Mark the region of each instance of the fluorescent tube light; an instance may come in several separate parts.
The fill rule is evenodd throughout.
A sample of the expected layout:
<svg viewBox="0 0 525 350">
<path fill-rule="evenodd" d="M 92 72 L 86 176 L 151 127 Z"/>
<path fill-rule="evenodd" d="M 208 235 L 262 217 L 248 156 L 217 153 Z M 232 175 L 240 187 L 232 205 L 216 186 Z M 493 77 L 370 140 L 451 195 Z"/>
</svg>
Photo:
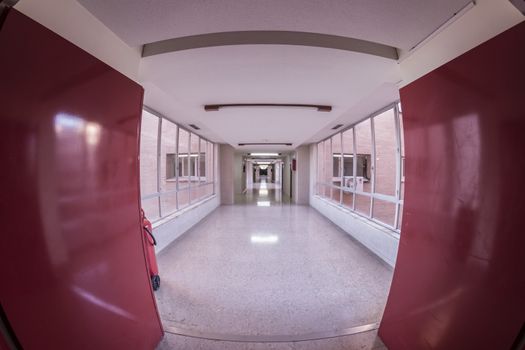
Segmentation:
<svg viewBox="0 0 525 350">
<path fill-rule="evenodd" d="M 250 153 L 250 156 L 278 156 L 281 154 L 277 153 L 268 153 L 260 152 L 256 152 L 254 153 Z"/>
<path fill-rule="evenodd" d="M 314 109 L 320 112 L 329 112 L 332 110 L 332 106 L 326 105 L 301 104 L 292 104 L 270 103 L 235 103 L 233 104 L 221 104 L 205 105 L 204 108 L 206 112 L 213 111 L 218 111 L 223 108 L 242 107 L 277 107 L 282 108 L 280 107 L 291 108 L 303 108 Z"/>
<path fill-rule="evenodd" d="M 279 239 L 277 235 L 252 235 L 251 238 L 251 242 L 254 243 L 262 243 L 273 244 L 277 243 Z"/>
</svg>

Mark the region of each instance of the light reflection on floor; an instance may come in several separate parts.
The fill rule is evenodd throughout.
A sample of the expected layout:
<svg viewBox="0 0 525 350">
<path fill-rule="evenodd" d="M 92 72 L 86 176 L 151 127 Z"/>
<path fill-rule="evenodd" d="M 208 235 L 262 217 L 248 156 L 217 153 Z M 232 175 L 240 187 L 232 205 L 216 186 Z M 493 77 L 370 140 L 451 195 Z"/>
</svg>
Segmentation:
<svg viewBox="0 0 525 350">
<path fill-rule="evenodd" d="M 371 324 L 379 321 L 387 298 L 392 272 L 390 268 L 311 207 L 289 204 L 283 198 L 280 188 L 272 183 L 260 183 L 239 198 L 240 203 L 221 206 L 159 254 L 158 259 L 162 282 L 161 288 L 155 293 L 163 324 L 183 330 L 216 334 L 257 336 L 262 335 L 300 335 L 344 329 Z M 375 334 L 368 340 L 375 345 Z"/>
<path fill-rule="evenodd" d="M 236 195 L 235 202 L 237 204 L 255 205 L 259 207 L 267 207 L 291 203 L 287 196 L 283 196 L 281 184 L 267 181 L 266 177 L 261 177 L 261 182 L 254 183 L 248 187 L 243 195 Z"/>
</svg>

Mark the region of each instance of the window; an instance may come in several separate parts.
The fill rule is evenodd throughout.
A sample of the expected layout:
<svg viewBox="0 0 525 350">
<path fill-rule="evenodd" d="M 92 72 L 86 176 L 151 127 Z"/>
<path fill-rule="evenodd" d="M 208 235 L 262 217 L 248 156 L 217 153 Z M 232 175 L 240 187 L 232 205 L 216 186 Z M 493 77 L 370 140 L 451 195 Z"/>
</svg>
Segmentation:
<svg viewBox="0 0 525 350">
<path fill-rule="evenodd" d="M 214 175 L 215 159 L 212 155 L 214 151 L 214 144 L 200 137 L 181 128 L 176 124 L 164 118 L 144 110 L 142 116 L 140 150 L 140 181 L 142 206 L 149 219 L 153 221 L 158 220 L 214 194 Z"/>
<path fill-rule="evenodd" d="M 373 204 L 373 217 L 382 222 L 386 223 L 390 226 L 395 226 L 396 208 L 395 202 L 397 193 L 399 190 L 398 185 L 398 175 L 397 168 L 399 165 L 399 148 L 397 144 L 397 133 L 395 113 L 395 109 L 390 109 L 372 118 L 374 126 L 375 152 L 375 183 L 374 192 L 388 196 L 391 201 L 376 199 Z"/>
<path fill-rule="evenodd" d="M 392 229 L 399 230 L 403 205 L 404 159 L 402 125 L 400 105 L 396 103 L 353 126 L 317 144 L 317 168 L 316 194 L 326 198 Z"/>
<path fill-rule="evenodd" d="M 316 188 L 316 194 L 320 195 L 324 195 L 324 187 L 323 183 L 324 173 L 324 142 L 321 142 L 317 144 L 317 178 L 318 180 Z"/>
<path fill-rule="evenodd" d="M 199 152 L 200 144 L 200 139 L 196 134 L 191 133 L 190 138 L 190 195 L 190 199 L 192 203 L 196 201 L 200 196 L 200 167 L 199 169 L 200 161 L 200 150 Z"/>
<path fill-rule="evenodd" d="M 371 123 L 370 119 L 368 119 L 355 126 L 356 142 L 356 184 L 356 190 L 359 192 L 371 192 L 372 186 L 371 158 L 372 148 Z"/>
<path fill-rule="evenodd" d="M 396 177 L 397 155 L 396 128 L 394 110 L 390 109 L 373 118 L 374 124 L 375 152 L 375 192 L 387 195 L 394 196 L 396 192 Z"/>
<path fill-rule="evenodd" d="M 342 205 L 349 208 L 353 209 L 353 202 L 355 189 L 354 188 L 355 183 L 354 172 L 354 142 L 353 144 L 354 136 L 353 138 L 354 129 L 352 128 L 342 133 L 342 157 L 343 173 L 342 186 L 343 190 L 342 199 Z"/>
<path fill-rule="evenodd" d="M 179 190 L 189 186 L 190 167 L 189 162 L 190 153 L 189 155 L 189 145 L 190 133 L 183 129 L 179 129 L 178 142 L 178 186 Z"/>
<path fill-rule="evenodd" d="M 342 171 L 342 163 L 341 159 L 342 151 L 342 145 L 341 134 L 335 134 L 331 139 L 332 172 L 330 176 L 331 190 L 331 200 L 335 202 L 340 203 L 341 199 Z"/>
<path fill-rule="evenodd" d="M 175 157 L 176 151 L 177 125 L 170 121 L 165 119 L 163 119 L 161 123 L 160 157 L 161 172 L 160 181 L 160 189 L 161 195 L 160 200 L 161 208 L 161 212 L 163 216 L 167 215 L 177 210 L 176 182 L 175 171 Z"/>
<path fill-rule="evenodd" d="M 206 182 L 206 166 L 207 164 L 206 159 L 207 153 L 207 149 L 206 145 L 207 143 L 204 139 L 200 139 L 199 154 L 200 159 L 199 164 L 199 171 L 200 169 L 199 176 L 200 182 Z"/>
<path fill-rule="evenodd" d="M 151 113 L 144 111 L 142 115 L 141 125 L 140 146 L 140 185 L 141 195 L 143 198 L 148 195 L 155 194 L 158 192 L 157 169 L 157 146 L 160 119 Z M 145 198 L 142 202 L 142 206 L 147 216 L 153 220 L 160 217 L 159 206 L 159 202 L 156 196 Z"/>
<path fill-rule="evenodd" d="M 206 149 L 205 176 L 205 180 L 206 184 L 204 188 L 204 196 L 208 196 L 214 193 L 214 175 L 215 171 L 214 167 L 215 163 L 214 161 L 215 157 L 215 151 L 214 144 L 206 140 Z"/>
<path fill-rule="evenodd" d="M 175 170 L 176 166 L 175 159 L 176 161 L 176 155 L 173 153 L 167 153 L 166 156 L 166 179 L 168 180 L 172 180 L 176 178 L 176 174 Z"/>
<path fill-rule="evenodd" d="M 324 193 L 324 197 L 331 198 L 332 171 L 333 167 L 333 158 L 331 148 L 331 139 L 329 139 L 324 142 L 324 169 L 323 173 Z"/>
</svg>

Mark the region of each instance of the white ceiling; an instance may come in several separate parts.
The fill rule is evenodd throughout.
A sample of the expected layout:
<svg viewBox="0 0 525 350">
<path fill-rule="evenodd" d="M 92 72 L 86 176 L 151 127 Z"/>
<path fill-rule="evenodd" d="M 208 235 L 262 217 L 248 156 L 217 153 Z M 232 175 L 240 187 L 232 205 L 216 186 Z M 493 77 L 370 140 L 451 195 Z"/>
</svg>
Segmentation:
<svg viewBox="0 0 525 350">
<path fill-rule="evenodd" d="M 380 43 L 403 49 L 409 49 L 424 38 L 467 4 L 470 0 L 229 0 L 78 0 L 81 4 L 130 45 L 135 46 L 166 39 L 192 35 L 217 32 L 247 30 L 283 30 L 312 32 L 346 36 Z"/>
<path fill-rule="evenodd" d="M 244 151 L 286 151 L 306 143 L 317 141 L 335 132 L 330 128 L 339 123 L 346 125 L 354 123 L 398 98 L 397 82 L 401 81 L 397 62 L 375 56 L 339 50 L 299 46 L 271 45 L 243 45 L 202 48 L 168 53 L 142 58 L 139 81 L 145 88 L 145 104 L 182 125 L 195 124 L 201 128 L 198 133 L 213 141 L 224 142 Z M 128 44 L 137 45 L 184 36 L 216 32 L 244 30 L 284 30 L 314 32 L 346 36 L 380 43 L 407 50 L 426 37 L 466 4 L 469 0 L 373 0 L 272 0 L 258 1 L 224 0 L 220 1 L 202 0 L 78 0 L 82 4 Z M 325 104 L 334 106 L 332 112 L 318 112 L 314 110 L 271 108 L 251 108 L 227 109 L 216 112 L 205 112 L 202 105 L 223 103 L 284 103 Z M 237 147 L 241 142 L 291 142 L 294 146 Z"/>
<path fill-rule="evenodd" d="M 241 142 L 292 142 L 294 148 L 307 141 L 320 130 L 334 125 L 348 109 L 363 100 L 387 81 L 394 83 L 399 79 L 396 62 L 388 59 L 345 51 L 299 46 L 263 45 L 242 45 L 218 47 L 181 51 L 144 58 L 140 73 L 146 90 L 145 103 L 182 124 L 193 123 L 201 127 L 200 133 L 213 140 L 229 143 L 235 147 Z M 326 104 L 334 106 L 332 112 L 319 112 L 315 110 L 276 108 L 246 108 L 226 109 L 214 112 L 204 112 L 203 104 L 234 103 L 254 103 L 270 103 Z M 389 95 L 379 97 L 378 105 L 384 105 L 397 99 L 397 87 L 392 83 Z M 286 147 L 266 146 L 260 150 L 286 150 Z"/>
</svg>

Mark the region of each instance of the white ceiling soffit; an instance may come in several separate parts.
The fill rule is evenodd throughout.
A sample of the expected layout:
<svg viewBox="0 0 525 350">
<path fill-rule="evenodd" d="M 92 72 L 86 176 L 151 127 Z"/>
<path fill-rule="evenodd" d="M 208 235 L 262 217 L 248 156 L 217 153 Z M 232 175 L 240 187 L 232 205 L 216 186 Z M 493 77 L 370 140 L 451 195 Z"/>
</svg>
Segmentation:
<svg viewBox="0 0 525 350">
<path fill-rule="evenodd" d="M 386 82 L 378 87 L 364 98 L 356 103 L 349 109 L 343 113 L 331 123 L 319 131 L 306 141 L 305 143 L 317 142 L 360 122 L 361 121 L 369 117 L 374 113 L 381 110 L 391 104 L 399 100 L 399 91 L 396 83 Z M 342 126 L 333 131 L 332 127 L 341 124 Z"/>
<path fill-rule="evenodd" d="M 219 1 L 199 0 L 79 0 L 79 2 L 128 44 L 134 46 L 169 39 L 208 33 L 253 30 L 276 30 L 309 32 L 336 35 L 371 41 L 406 50 L 417 44 L 470 2 L 469 0 L 446 0 L 432 1 L 410 0 L 325 0 L 275 0 L 255 1 L 223 0 Z"/>
<path fill-rule="evenodd" d="M 145 104 L 183 125 L 195 124 L 201 128 L 198 133 L 214 141 L 229 143 L 239 150 L 254 151 L 283 151 L 290 150 L 310 140 L 322 130 L 327 130 L 343 117 L 349 118 L 346 112 L 361 101 L 371 98 L 374 102 L 368 104 L 382 106 L 397 99 L 397 88 L 394 83 L 399 80 L 398 64 L 389 59 L 346 51 L 297 46 L 267 45 L 242 45 L 204 48 L 168 53 L 144 58 L 141 65 L 141 81 L 145 88 Z M 209 112 L 204 111 L 204 105 L 222 103 L 284 103 L 332 105 L 332 112 L 319 112 L 315 110 L 273 107 L 253 108 L 230 108 Z M 291 142 L 293 146 L 237 146 L 246 142 L 263 142 L 270 143 Z M 374 97 L 369 95 L 384 86 L 387 81 L 387 92 Z"/>
</svg>

